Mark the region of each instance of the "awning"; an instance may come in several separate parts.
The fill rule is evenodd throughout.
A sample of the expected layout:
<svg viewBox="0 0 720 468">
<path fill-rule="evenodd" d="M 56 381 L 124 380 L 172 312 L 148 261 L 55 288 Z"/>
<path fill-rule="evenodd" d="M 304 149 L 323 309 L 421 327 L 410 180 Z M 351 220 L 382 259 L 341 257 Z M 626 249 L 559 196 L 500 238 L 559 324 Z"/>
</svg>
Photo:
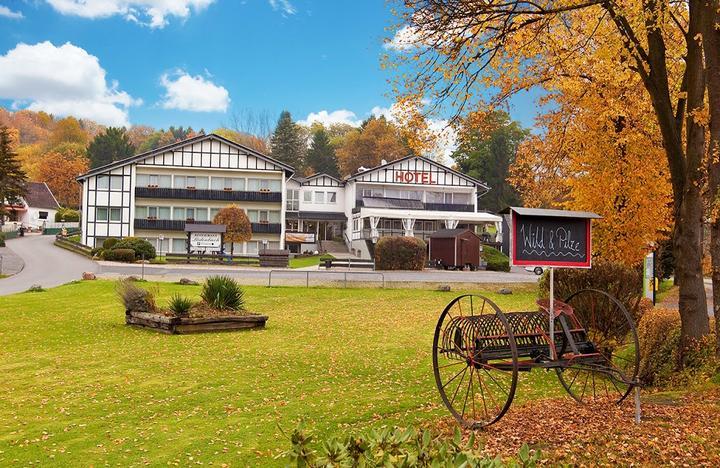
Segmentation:
<svg viewBox="0 0 720 468">
<path fill-rule="evenodd" d="M 359 212 L 361 218 L 371 217 L 392 218 L 397 218 L 399 219 L 408 218 L 424 220 L 456 220 L 462 222 L 478 222 L 498 223 L 502 221 L 501 217 L 490 213 L 482 212 L 439 212 L 419 210 L 408 210 L 386 209 L 368 208 L 362 207 Z"/>
</svg>

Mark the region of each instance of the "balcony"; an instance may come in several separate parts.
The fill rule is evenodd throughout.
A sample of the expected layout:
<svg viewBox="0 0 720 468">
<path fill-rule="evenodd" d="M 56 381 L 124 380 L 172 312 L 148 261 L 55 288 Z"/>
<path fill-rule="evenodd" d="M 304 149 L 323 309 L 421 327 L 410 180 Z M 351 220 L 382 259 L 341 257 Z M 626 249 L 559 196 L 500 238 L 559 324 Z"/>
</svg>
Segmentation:
<svg viewBox="0 0 720 468">
<path fill-rule="evenodd" d="M 366 197 L 363 199 L 356 200 L 356 205 L 352 212 L 357 213 L 361 207 L 374 208 L 401 209 L 405 209 L 429 211 L 475 212 L 475 207 L 471 204 L 459 204 L 437 203 L 424 203 L 419 200 L 413 200 L 384 197 Z"/>
<path fill-rule="evenodd" d="M 211 201 L 246 202 L 282 202 L 282 192 L 276 192 L 238 191 L 224 190 L 198 189 L 163 188 L 136 187 L 134 195 L 138 198 L 169 199 L 181 199 Z"/>
<path fill-rule="evenodd" d="M 180 220 L 167 220 L 145 219 L 134 219 L 134 225 L 135 229 L 153 230 L 180 231 L 184 232 L 186 221 Z M 254 234 L 281 234 L 281 223 L 251 223 L 251 229 Z M 211 224 L 207 221 L 194 221 L 195 224 Z"/>
</svg>

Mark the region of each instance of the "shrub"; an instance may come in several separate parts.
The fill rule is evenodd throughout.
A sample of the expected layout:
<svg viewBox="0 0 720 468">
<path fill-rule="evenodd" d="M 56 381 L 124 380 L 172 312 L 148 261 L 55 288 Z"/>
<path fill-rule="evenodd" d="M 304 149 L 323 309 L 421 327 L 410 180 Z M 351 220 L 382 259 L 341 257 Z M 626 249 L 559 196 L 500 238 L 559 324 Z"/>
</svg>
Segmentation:
<svg viewBox="0 0 720 468">
<path fill-rule="evenodd" d="M 169 302 L 168 307 L 176 316 L 187 316 L 192 308 L 193 304 L 192 300 L 179 294 L 174 294 L 171 298 Z"/>
<path fill-rule="evenodd" d="M 0 232 L 0 247 L 4 247 L 6 246 L 5 241 L 6 238 L 4 233 L 2 232 Z"/>
<path fill-rule="evenodd" d="M 425 242 L 414 237 L 382 237 L 375 247 L 375 268 L 379 270 L 422 270 L 426 263 L 426 246 Z"/>
<path fill-rule="evenodd" d="M 47 291 L 40 285 L 38 284 L 34 284 L 26 291 L 29 292 L 34 292 L 32 293 L 39 292 L 43 292 Z"/>
<path fill-rule="evenodd" d="M 244 296 L 244 292 L 238 283 L 230 277 L 224 276 L 212 276 L 207 278 L 203 285 L 201 296 L 204 302 L 211 307 L 220 310 L 245 311 Z"/>
<path fill-rule="evenodd" d="M 103 259 L 109 261 L 127 262 L 130 263 L 136 261 L 135 251 L 131 249 L 119 248 L 109 250 L 103 250 Z"/>
<path fill-rule="evenodd" d="M 506 464 L 498 458 L 489 458 L 478 450 L 475 439 L 475 434 L 472 432 L 467 442 L 463 442 L 460 430 L 456 430 L 453 438 L 434 434 L 427 430 L 404 429 L 396 427 L 392 428 L 387 427 L 359 434 L 351 434 L 322 441 L 318 444 L 313 444 L 313 437 L 300 423 L 293 431 L 289 437 L 291 448 L 276 458 L 286 458 L 288 466 L 307 467 L 311 468 L 336 466 L 359 467 L 411 466 L 464 467 L 497 467 L 512 466 L 535 467 L 542 457 L 540 451 L 531 451 L 527 445 L 522 446 L 516 460 L 508 460 Z"/>
<path fill-rule="evenodd" d="M 489 246 L 483 246 L 482 256 L 486 263 L 486 269 L 492 271 L 496 271 L 509 272 L 510 270 L 509 257 L 504 254 L 499 250 Z"/>
<path fill-rule="evenodd" d="M 134 237 L 128 237 L 120 240 L 114 247 L 114 249 L 132 249 L 135 253 L 135 257 L 138 259 L 144 258 L 146 260 L 150 260 L 156 258 L 156 253 L 155 249 L 150 242 L 140 238 Z"/>
<path fill-rule="evenodd" d="M 119 239 L 115 238 L 108 238 L 103 241 L 102 248 L 106 250 L 110 250 L 110 249 L 114 248 L 119 241 Z"/>
<path fill-rule="evenodd" d="M 633 317 L 636 324 L 639 320 L 643 309 L 639 307 L 642 291 L 642 271 L 638 268 L 633 268 L 617 263 L 601 261 L 594 261 L 591 269 L 557 269 L 554 274 L 555 282 L 555 296 L 559 299 L 563 300 L 572 294 L 583 289 L 596 289 L 606 292 L 620 301 Z M 540 291 L 542 297 L 549 297 L 549 274 L 545 272 L 540 281 Z"/>
<path fill-rule="evenodd" d="M 96 247 L 91 249 L 90 254 L 92 258 L 98 257 L 99 258 L 103 258 L 104 256 L 104 249 L 101 247 Z"/>
<path fill-rule="evenodd" d="M 58 210 L 55 215 L 55 222 L 78 222 L 80 219 L 80 215 L 79 211 L 69 208 L 65 208 L 63 207 Z"/>
<path fill-rule="evenodd" d="M 125 307 L 126 311 L 143 312 L 147 312 L 151 313 L 156 311 L 156 306 L 153 294 L 146 290 L 137 286 L 134 282 L 126 280 L 119 280 L 116 286 L 116 290 L 121 300 Z"/>
<path fill-rule="evenodd" d="M 684 350 L 685 366 L 681 369 L 681 325 L 679 311 L 657 308 L 648 311 L 642 318 L 638 327 L 638 332 L 640 348 L 640 378 L 644 385 L 665 386 L 685 386 L 696 381 L 703 381 L 712 376 L 718 371 L 720 364 L 715 356 L 715 342 L 714 335 L 709 335 Z"/>
</svg>

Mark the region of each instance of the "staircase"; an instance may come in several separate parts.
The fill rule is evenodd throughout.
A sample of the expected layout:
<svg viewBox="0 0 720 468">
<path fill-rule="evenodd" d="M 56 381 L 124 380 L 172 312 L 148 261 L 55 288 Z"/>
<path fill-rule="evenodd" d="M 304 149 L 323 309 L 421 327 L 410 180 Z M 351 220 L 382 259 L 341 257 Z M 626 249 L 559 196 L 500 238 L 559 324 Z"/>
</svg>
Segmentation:
<svg viewBox="0 0 720 468">
<path fill-rule="evenodd" d="M 352 257 L 352 255 L 344 242 L 338 241 L 325 240 L 320 242 L 321 251 L 332 255 L 337 258 L 345 258 Z"/>
</svg>

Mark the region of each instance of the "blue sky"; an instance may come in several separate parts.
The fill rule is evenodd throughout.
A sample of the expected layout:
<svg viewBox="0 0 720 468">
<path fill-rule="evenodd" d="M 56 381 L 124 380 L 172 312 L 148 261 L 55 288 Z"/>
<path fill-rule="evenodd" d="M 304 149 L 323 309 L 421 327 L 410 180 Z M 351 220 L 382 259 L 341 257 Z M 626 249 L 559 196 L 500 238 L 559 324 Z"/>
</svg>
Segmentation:
<svg viewBox="0 0 720 468">
<path fill-rule="evenodd" d="M 386 0 L 245 0 L 0 0 L 0 103 L 7 108 L 45 110 L 59 114 L 71 113 L 107 124 L 147 124 L 155 127 L 188 126 L 209 130 L 230 122 L 233 112 L 267 112 L 275 119 L 281 110 L 289 109 L 296 120 L 359 121 L 392 105 L 386 73 L 379 68 L 384 36 L 394 20 Z M 525 96 L 516 99 L 510 114 L 529 127 L 536 110 L 532 98 Z"/>
</svg>

